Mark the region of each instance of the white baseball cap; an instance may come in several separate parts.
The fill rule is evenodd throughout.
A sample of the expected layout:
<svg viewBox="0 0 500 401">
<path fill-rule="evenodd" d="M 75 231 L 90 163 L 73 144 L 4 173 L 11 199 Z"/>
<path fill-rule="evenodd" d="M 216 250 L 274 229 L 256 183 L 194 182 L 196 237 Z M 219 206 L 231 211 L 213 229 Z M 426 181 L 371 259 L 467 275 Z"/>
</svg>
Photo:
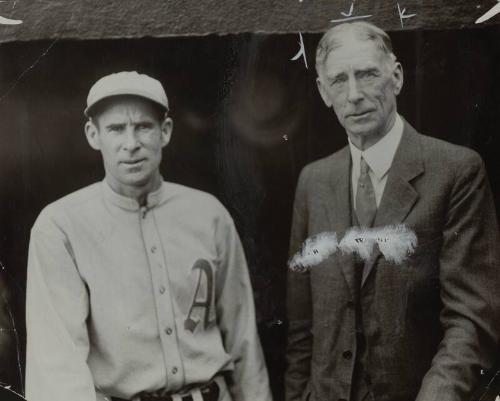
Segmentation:
<svg viewBox="0 0 500 401">
<path fill-rule="evenodd" d="M 87 106 L 84 112 L 85 116 L 89 117 L 89 110 L 95 105 L 102 100 L 109 97 L 121 95 L 129 95 L 138 96 L 150 100 L 163 107 L 167 112 L 169 108 L 168 101 L 164 88 L 159 81 L 144 74 L 140 74 L 135 71 L 124 71 L 105 76 L 97 81 L 90 89 L 87 99 Z"/>
</svg>

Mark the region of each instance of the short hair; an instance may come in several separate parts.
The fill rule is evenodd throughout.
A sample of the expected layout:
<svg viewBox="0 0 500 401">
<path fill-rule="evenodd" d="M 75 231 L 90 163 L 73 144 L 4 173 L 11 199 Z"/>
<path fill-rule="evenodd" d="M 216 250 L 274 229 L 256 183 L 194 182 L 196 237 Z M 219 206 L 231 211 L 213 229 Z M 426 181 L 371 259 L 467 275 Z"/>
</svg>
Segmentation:
<svg viewBox="0 0 500 401">
<path fill-rule="evenodd" d="M 117 95 L 113 96 L 107 97 L 101 100 L 94 105 L 88 111 L 88 116 L 91 121 L 97 124 L 97 120 L 100 114 L 101 114 L 107 109 L 109 105 L 113 104 L 116 100 L 120 99 L 135 98 L 141 99 L 148 103 L 152 106 L 153 112 L 155 117 L 159 123 L 163 122 L 166 116 L 167 110 L 163 107 L 156 103 L 145 98 L 140 97 L 132 95 Z"/>
<path fill-rule="evenodd" d="M 361 40 L 371 41 L 375 43 L 376 47 L 389 57 L 391 60 L 395 61 L 396 57 L 393 51 L 391 39 L 387 33 L 373 24 L 363 21 L 343 23 L 330 29 L 323 35 L 318 44 L 316 52 L 316 70 L 319 76 L 319 70 L 320 66 L 323 66 L 330 52 L 341 46 L 342 38 L 343 35 L 350 33 L 354 35 Z"/>
</svg>

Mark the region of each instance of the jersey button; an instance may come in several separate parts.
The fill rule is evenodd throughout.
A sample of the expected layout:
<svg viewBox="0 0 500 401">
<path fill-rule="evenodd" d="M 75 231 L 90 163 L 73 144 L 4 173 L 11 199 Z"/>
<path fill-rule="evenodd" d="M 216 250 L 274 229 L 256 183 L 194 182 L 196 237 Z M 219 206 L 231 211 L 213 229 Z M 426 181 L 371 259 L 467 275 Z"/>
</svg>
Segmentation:
<svg viewBox="0 0 500 401">
<path fill-rule="evenodd" d="M 178 368 L 177 367 L 173 367 L 172 370 L 172 374 L 176 374 L 178 372 Z"/>
<path fill-rule="evenodd" d="M 171 335 L 172 334 L 172 330 L 169 326 L 165 331 L 167 335 Z"/>
<path fill-rule="evenodd" d="M 165 288 L 163 285 L 161 286 L 160 286 L 159 290 L 160 294 L 164 294 L 166 289 Z"/>
<path fill-rule="evenodd" d="M 155 253 L 157 249 L 156 245 L 153 245 L 151 248 L 151 252 L 154 253 Z"/>
</svg>

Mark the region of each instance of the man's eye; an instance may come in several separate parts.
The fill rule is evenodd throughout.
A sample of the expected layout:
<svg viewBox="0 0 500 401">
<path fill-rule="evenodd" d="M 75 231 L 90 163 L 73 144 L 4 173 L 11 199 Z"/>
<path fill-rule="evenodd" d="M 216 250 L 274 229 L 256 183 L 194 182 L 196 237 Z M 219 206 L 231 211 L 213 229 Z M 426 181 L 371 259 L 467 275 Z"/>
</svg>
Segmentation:
<svg viewBox="0 0 500 401">
<path fill-rule="evenodd" d="M 343 77 L 336 77 L 330 81 L 330 85 L 332 86 L 339 85 L 345 82 L 347 80 Z"/>
<path fill-rule="evenodd" d="M 366 71 L 359 73 L 359 77 L 363 79 L 368 79 L 376 77 L 377 75 L 375 71 Z"/>
<path fill-rule="evenodd" d="M 148 124 L 138 124 L 137 127 L 138 130 L 147 130 L 151 128 L 152 127 Z"/>
</svg>

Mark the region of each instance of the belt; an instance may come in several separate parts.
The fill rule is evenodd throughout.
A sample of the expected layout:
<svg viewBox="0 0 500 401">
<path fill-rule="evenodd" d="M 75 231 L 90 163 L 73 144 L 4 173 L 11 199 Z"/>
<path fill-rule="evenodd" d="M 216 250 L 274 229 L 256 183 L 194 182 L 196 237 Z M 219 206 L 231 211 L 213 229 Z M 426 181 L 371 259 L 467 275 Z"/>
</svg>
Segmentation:
<svg viewBox="0 0 500 401">
<path fill-rule="evenodd" d="M 153 393 L 143 393 L 139 394 L 132 399 L 134 401 L 194 401 L 192 394 L 195 389 L 199 389 L 203 401 L 218 401 L 220 392 L 220 388 L 216 381 L 212 379 L 212 381 L 204 385 L 197 387 L 195 387 L 187 391 L 182 390 L 179 392 L 161 395 L 161 390 Z M 111 397 L 111 401 L 130 401 L 121 398 Z"/>
</svg>

